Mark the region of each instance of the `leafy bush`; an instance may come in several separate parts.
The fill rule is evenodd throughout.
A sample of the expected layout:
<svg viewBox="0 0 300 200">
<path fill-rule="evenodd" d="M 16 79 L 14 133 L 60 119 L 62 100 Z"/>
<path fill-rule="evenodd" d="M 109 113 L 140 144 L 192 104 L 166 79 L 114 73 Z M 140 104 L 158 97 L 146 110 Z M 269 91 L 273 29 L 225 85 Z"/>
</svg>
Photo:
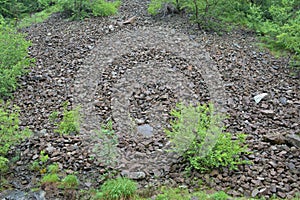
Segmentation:
<svg viewBox="0 0 300 200">
<path fill-rule="evenodd" d="M 8 96 L 11 92 L 15 90 L 17 86 L 18 77 L 25 73 L 27 71 L 25 70 L 33 61 L 33 59 L 29 58 L 28 53 L 28 49 L 31 44 L 29 41 L 26 41 L 23 34 L 17 33 L 17 31 L 9 27 L 0 19 L 0 98 L 4 96 Z"/>
<path fill-rule="evenodd" d="M 67 107 L 68 103 L 67 101 L 64 105 L 63 117 L 61 121 L 57 124 L 58 126 L 58 128 L 54 131 L 62 135 L 67 134 L 67 135 L 71 134 L 75 134 L 79 132 L 80 126 L 80 120 L 79 107 L 76 108 L 68 111 Z"/>
<path fill-rule="evenodd" d="M 91 15 L 96 16 L 106 16 L 115 14 L 120 3 L 119 1 L 112 2 L 108 2 L 104 0 L 91 0 L 93 1 L 87 0 L 57 0 L 57 3 L 61 8 L 64 13 L 72 19 L 82 19 Z"/>
<path fill-rule="evenodd" d="M 31 133 L 28 129 L 20 130 L 19 125 L 19 113 L 18 115 L 19 109 L 15 106 L 11 108 L 8 103 L 4 105 L 4 104 L 0 102 L 1 107 L 0 108 L 0 167 L 2 170 L 6 168 L 8 161 L 5 157 L 11 146 L 16 144 L 23 140 L 24 138 L 29 137 Z"/>
<path fill-rule="evenodd" d="M 4 0 L 0 1 L 0 12 L 3 16 L 4 17 L 9 19 L 18 20 L 22 18 L 29 13 L 39 12 L 40 11 L 47 8 L 54 3 L 53 0 L 21 0 L 23 1 L 15 0 Z"/>
<path fill-rule="evenodd" d="M 231 133 L 223 133 L 223 128 L 221 124 L 223 117 L 215 112 L 212 104 L 208 105 L 199 105 L 195 107 L 191 105 L 187 106 L 178 103 L 177 109 L 171 111 L 171 115 L 176 118 L 171 122 L 172 130 L 166 130 L 166 133 L 169 137 L 173 145 L 173 150 L 181 155 L 188 160 L 190 164 L 190 168 L 194 168 L 203 172 L 207 171 L 213 168 L 217 168 L 223 166 L 228 166 L 232 169 L 235 169 L 238 164 L 246 163 L 242 160 L 238 157 L 242 153 L 247 153 L 246 146 L 242 146 L 245 140 L 245 135 L 239 134 L 236 140 L 231 140 Z"/>
<path fill-rule="evenodd" d="M 300 13 L 299 8 L 297 11 L 297 6 L 299 6 L 300 0 L 277 0 L 274 2 L 270 2 L 267 4 L 254 4 L 250 6 L 250 9 L 247 15 L 247 26 L 255 30 L 258 34 L 262 36 L 262 40 L 266 43 L 267 47 L 268 47 L 274 51 L 286 51 L 292 54 L 292 60 L 295 64 L 300 66 L 300 26 Z"/>
<path fill-rule="evenodd" d="M 127 199 L 129 199 L 133 198 L 136 192 L 137 188 L 137 184 L 133 181 L 129 179 L 125 178 L 118 178 L 116 179 L 112 179 L 105 182 L 101 187 L 100 192 L 97 193 L 95 199 L 117 200 Z"/>
</svg>

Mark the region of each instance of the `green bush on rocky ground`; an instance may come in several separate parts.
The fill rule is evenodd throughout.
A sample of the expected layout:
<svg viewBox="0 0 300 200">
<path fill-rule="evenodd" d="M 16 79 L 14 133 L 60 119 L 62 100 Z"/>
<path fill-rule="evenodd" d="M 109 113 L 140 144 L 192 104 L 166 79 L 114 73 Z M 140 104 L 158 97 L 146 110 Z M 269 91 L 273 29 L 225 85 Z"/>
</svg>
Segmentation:
<svg viewBox="0 0 300 200">
<path fill-rule="evenodd" d="M 247 163 L 247 162 L 241 159 L 239 155 L 249 153 L 245 144 L 245 134 L 238 134 L 235 140 L 232 140 L 232 134 L 228 133 L 223 133 L 224 129 L 222 126 L 223 115 L 216 113 L 216 112 L 212 104 L 206 105 L 199 105 L 195 106 L 191 105 L 178 104 L 176 108 L 171 111 L 171 114 L 175 119 L 171 122 L 172 130 L 165 130 L 173 146 L 172 150 L 178 154 L 183 156 L 190 164 L 189 168 L 193 168 L 202 172 L 205 172 L 214 168 L 225 167 L 229 166 L 232 169 L 236 169 L 237 165 Z"/>
</svg>

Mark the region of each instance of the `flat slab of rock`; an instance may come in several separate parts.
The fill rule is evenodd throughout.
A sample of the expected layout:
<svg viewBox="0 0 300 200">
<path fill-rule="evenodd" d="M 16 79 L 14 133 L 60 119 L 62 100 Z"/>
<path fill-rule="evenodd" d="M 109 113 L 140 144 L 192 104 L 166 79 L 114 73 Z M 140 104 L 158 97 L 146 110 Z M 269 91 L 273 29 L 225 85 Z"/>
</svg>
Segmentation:
<svg viewBox="0 0 300 200">
<path fill-rule="evenodd" d="M 46 192 L 41 190 L 40 191 L 32 192 L 25 192 L 18 190 L 7 190 L 0 194 L 0 199 L 3 200 L 33 200 L 31 199 L 38 200 L 46 200 L 45 196 Z"/>
<path fill-rule="evenodd" d="M 137 127 L 137 129 L 138 133 L 141 134 L 146 137 L 150 137 L 153 136 L 153 127 L 148 124 L 144 124 Z"/>
<path fill-rule="evenodd" d="M 288 143 L 293 145 L 299 148 L 300 148 L 300 136 L 299 136 L 295 134 L 290 134 L 286 136 L 286 139 Z"/>
<path fill-rule="evenodd" d="M 129 172 L 124 170 L 124 171 L 121 172 L 122 176 L 129 178 L 129 179 L 138 180 L 144 179 L 146 176 L 146 174 L 145 173 L 141 171 L 137 172 Z"/>
</svg>

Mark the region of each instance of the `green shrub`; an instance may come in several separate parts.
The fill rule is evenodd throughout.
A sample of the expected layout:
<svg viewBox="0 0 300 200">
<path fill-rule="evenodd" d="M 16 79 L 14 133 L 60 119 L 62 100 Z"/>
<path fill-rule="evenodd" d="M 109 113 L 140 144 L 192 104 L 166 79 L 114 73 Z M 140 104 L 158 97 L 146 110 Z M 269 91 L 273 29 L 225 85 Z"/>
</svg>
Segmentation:
<svg viewBox="0 0 300 200">
<path fill-rule="evenodd" d="M 261 40 L 265 42 L 267 47 L 276 52 L 289 52 L 292 56 L 291 65 L 300 65 L 300 25 L 300 11 L 296 9 L 300 2 L 299 0 L 277 0 L 274 2 L 270 2 L 270 0 L 268 4 L 254 4 L 250 6 L 250 9 L 247 15 L 247 23 L 246 23 L 248 27 L 255 30 L 258 34 L 262 36 Z"/>
<path fill-rule="evenodd" d="M 116 179 L 112 179 L 105 182 L 101 187 L 100 192 L 98 192 L 95 198 L 96 199 L 115 200 L 130 199 L 134 197 L 136 193 L 137 188 L 137 184 L 133 181 L 129 179 L 125 178 L 118 178 Z"/>
<path fill-rule="evenodd" d="M 19 110 L 17 106 L 9 107 L 9 104 L 4 104 L 0 102 L 0 106 L 2 105 L 2 107 L 0 107 L 0 157 L 1 160 L 0 165 L 0 169 L 5 168 L 8 161 L 5 157 L 7 153 L 11 146 L 16 144 L 20 142 L 27 137 L 28 137 L 32 134 L 31 133 L 28 129 L 20 130 L 19 125 Z"/>
<path fill-rule="evenodd" d="M 199 105 L 195 107 L 191 105 L 187 106 L 182 104 L 178 104 L 176 109 L 171 112 L 171 115 L 176 118 L 171 122 L 172 130 L 166 130 L 166 133 L 170 139 L 170 140 L 173 145 L 173 150 L 188 160 L 190 164 L 190 168 L 194 168 L 203 172 L 210 170 L 210 169 L 224 166 L 228 166 L 232 169 L 235 169 L 238 164 L 246 163 L 238 156 L 243 153 L 247 153 L 247 149 L 246 146 L 242 146 L 245 140 L 245 135 L 239 134 L 236 140 L 231 140 L 231 133 L 223 133 L 222 121 L 223 117 L 219 114 L 216 114 L 212 104 L 208 105 Z"/>
<path fill-rule="evenodd" d="M 79 181 L 77 177 L 74 175 L 68 175 L 62 180 L 61 185 L 61 187 L 65 189 L 77 189 L 79 185 Z"/>
<path fill-rule="evenodd" d="M 78 107 L 74 109 L 70 110 L 67 109 L 68 102 L 67 101 L 64 105 L 63 117 L 61 121 L 57 124 L 58 128 L 53 130 L 61 135 L 67 134 L 66 135 L 79 133 L 80 127 L 80 120 L 79 107 Z"/>
<path fill-rule="evenodd" d="M 97 0 L 93 2 L 92 9 L 93 16 L 108 16 L 116 14 L 120 5 L 120 1 L 110 2 L 109 2 L 102 0 Z"/>
<path fill-rule="evenodd" d="M 33 62 L 33 59 L 29 58 L 28 53 L 28 49 L 31 44 L 30 42 L 25 40 L 24 35 L 19 33 L 15 30 L 11 28 L 4 24 L 4 22 L 0 20 L 0 98 L 5 96 L 9 96 L 13 90 L 14 91 L 17 87 L 18 83 L 17 85 L 18 78 L 26 72 L 26 68 Z"/>
<path fill-rule="evenodd" d="M 63 12 L 72 19 L 82 19 L 91 15 L 96 16 L 106 16 L 115 14 L 120 3 L 119 1 L 111 2 L 109 2 L 105 0 L 91 0 L 93 1 L 87 0 L 57 0 L 57 2 Z"/>
</svg>

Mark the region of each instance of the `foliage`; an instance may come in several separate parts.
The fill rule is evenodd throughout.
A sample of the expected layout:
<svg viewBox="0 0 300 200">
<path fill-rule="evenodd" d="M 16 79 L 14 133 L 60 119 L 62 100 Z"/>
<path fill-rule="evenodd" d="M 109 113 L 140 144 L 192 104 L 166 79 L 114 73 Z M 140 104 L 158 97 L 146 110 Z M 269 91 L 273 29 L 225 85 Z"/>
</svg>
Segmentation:
<svg viewBox="0 0 300 200">
<path fill-rule="evenodd" d="M 225 200 L 229 199 L 229 196 L 223 191 L 219 191 L 221 192 L 217 192 L 211 195 L 210 194 L 210 199 L 215 200 Z"/>
<path fill-rule="evenodd" d="M 239 134 L 236 140 L 231 140 L 231 133 L 223 133 L 223 129 L 221 122 L 223 118 L 220 114 L 216 114 L 212 104 L 208 105 L 199 105 L 195 107 L 191 105 L 187 106 L 182 104 L 178 104 L 176 109 L 171 111 L 171 115 L 176 118 L 171 122 L 172 130 L 166 130 L 166 133 L 169 137 L 173 146 L 173 151 L 181 155 L 188 160 L 190 164 L 190 168 L 194 168 L 203 172 L 215 168 L 224 166 L 228 166 L 232 169 L 235 169 L 237 165 L 246 162 L 239 158 L 239 155 L 243 153 L 247 153 L 247 149 L 246 146 L 242 146 L 245 140 L 245 135 Z"/>
<path fill-rule="evenodd" d="M 28 49 L 31 44 L 29 41 L 25 40 L 24 35 L 19 33 L 14 29 L 10 27 L 0 20 L 0 79 L 0 98 L 5 96 L 9 96 L 11 92 L 15 90 L 17 86 L 17 78 L 26 72 L 26 69 L 34 60 L 28 57 Z"/>
<path fill-rule="evenodd" d="M 8 159 L 2 156 L 0 156 L 0 174 L 6 172 L 8 169 L 8 165 L 7 165 L 9 161 Z"/>
<path fill-rule="evenodd" d="M 290 52 L 293 56 L 294 65 L 300 65 L 300 25 L 300 11 L 296 9 L 300 4 L 300 0 L 277 0 L 272 3 L 268 1 L 269 3 L 252 4 L 247 15 L 247 26 L 253 29 L 262 36 L 263 41 L 268 45 L 268 47 L 276 51 L 281 50 Z"/>
<path fill-rule="evenodd" d="M 97 193 L 95 199 L 118 200 L 127 199 L 130 199 L 134 197 L 137 189 L 137 184 L 133 181 L 129 179 L 125 178 L 118 178 L 116 179 L 112 179 L 105 182 L 101 187 L 100 192 Z"/>
<path fill-rule="evenodd" d="M 225 192 L 222 191 L 213 193 L 214 194 L 207 194 L 203 191 L 198 191 L 191 193 L 186 189 L 178 188 L 170 188 L 162 187 L 161 192 L 161 193 L 157 195 L 156 200 L 171 200 L 169 199 L 176 200 L 188 200 L 196 198 L 194 199 L 219 200 L 225 200 L 230 199 L 230 195 L 229 197 Z"/>
<path fill-rule="evenodd" d="M 50 165 L 46 168 L 48 168 L 48 172 L 52 174 L 58 173 L 59 171 L 59 167 L 57 163 L 55 163 Z"/>
<path fill-rule="evenodd" d="M 57 0 L 57 4 L 61 7 L 61 10 L 68 16 L 72 18 L 70 19 L 82 19 L 91 15 L 96 16 L 106 16 L 114 14 L 117 12 L 117 9 L 121 2 L 117 1 L 113 2 L 109 2 L 105 0 L 92 0 L 94 1 L 86 0 Z"/>
<path fill-rule="evenodd" d="M 33 171 L 39 171 L 40 169 L 40 165 L 38 161 L 33 161 L 29 167 L 30 170 Z"/>
<path fill-rule="evenodd" d="M 0 167 L 2 171 L 6 168 L 8 161 L 5 157 L 11 146 L 16 144 L 18 143 L 27 137 L 28 137 L 32 134 L 31 133 L 28 129 L 20 130 L 19 125 L 19 108 L 15 106 L 12 107 L 8 105 L 10 103 L 4 104 L 0 102 L 0 105 L 2 105 L 2 107 L 0 107 Z"/>
<path fill-rule="evenodd" d="M 64 107 L 63 116 L 62 120 L 57 124 L 58 126 L 58 128 L 54 130 L 61 135 L 67 134 L 65 135 L 75 134 L 79 132 L 80 128 L 80 117 L 79 110 L 80 108 L 78 107 L 74 109 L 70 110 L 67 109 L 68 103 L 69 102 L 65 102 L 63 106 Z"/>
<path fill-rule="evenodd" d="M 120 5 L 120 1 L 110 2 L 109 2 L 102 0 L 97 0 L 93 2 L 92 7 L 92 12 L 93 16 L 108 16 L 116 14 Z"/>
<path fill-rule="evenodd" d="M 33 161 L 31 165 L 29 167 L 30 170 L 35 171 L 40 171 L 41 174 L 45 174 L 47 171 L 46 167 L 47 163 L 48 159 L 49 161 L 49 156 L 47 154 L 46 155 L 44 150 L 43 149 L 40 153 L 39 158 L 39 160 Z M 50 169 L 47 169 L 51 171 L 53 169 L 54 170 L 56 168 L 53 168 L 55 166 L 53 165 L 49 165 Z"/>
<path fill-rule="evenodd" d="M 79 184 L 79 180 L 78 179 L 75 175 L 68 175 L 62 180 L 61 185 L 61 187 L 65 189 L 74 189 L 78 188 Z"/>
<path fill-rule="evenodd" d="M 112 126 L 112 122 L 113 121 L 109 120 L 106 125 L 103 125 L 102 124 L 101 129 L 97 134 L 98 138 L 102 141 L 96 144 L 93 150 L 93 152 L 97 153 L 97 157 L 99 157 L 101 162 L 105 162 L 105 164 L 110 165 L 111 165 L 115 164 L 117 157 L 117 148 L 118 140 L 117 136 L 114 131 Z"/>
<path fill-rule="evenodd" d="M 0 12 L 3 16 L 3 17 L 17 20 L 24 17 L 27 13 L 31 13 L 38 12 L 49 7 L 50 6 L 54 4 L 53 0 L 4 0 L 0 1 Z"/>
<path fill-rule="evenodd" d="M 59 11 L 59 7 L 55 5 L 54 6 L 48 7 L 41 11 L 33 14 L 24 16 L 25 17 L 21 20 L 19 22 L 17 26 L 19 28 L 29 27 L 30 25 L 43 22 L 44 21 L 49 18 L 52 14 Z"/>
</svg>

